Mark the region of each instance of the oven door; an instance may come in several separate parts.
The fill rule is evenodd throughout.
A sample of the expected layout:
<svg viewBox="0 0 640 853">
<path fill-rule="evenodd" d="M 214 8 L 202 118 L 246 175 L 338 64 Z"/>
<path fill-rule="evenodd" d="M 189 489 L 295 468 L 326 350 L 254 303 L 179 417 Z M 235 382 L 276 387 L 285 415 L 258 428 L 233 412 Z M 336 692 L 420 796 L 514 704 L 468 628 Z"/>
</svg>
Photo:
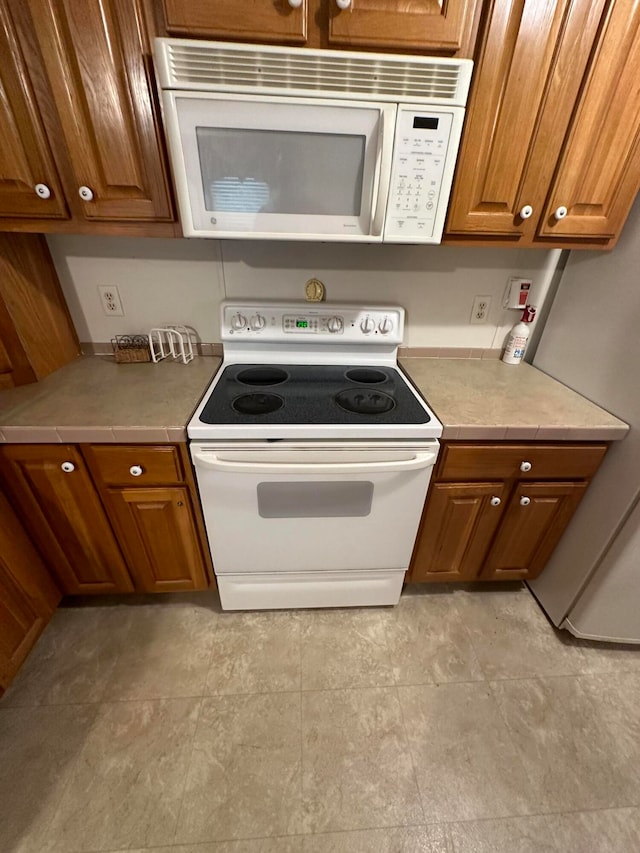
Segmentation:
<svg viewBox="0 0 640 853">
<path fill-rule="evenodd" d="M 264 443 L 264 449 L 241 450 L 220 446 L 192 443 L 191 448 L 216 574 L 343 572 L 355 570 L 407 570 L 409 563 L 433 465 L 437 456 L 438 442 L 433 440 L 427 444 L 381 449 L 331 449 L 327 447 L 291 448 Z"/>
<path fill-rule="evenodd" d="M 390 176 L 396 113 L 396 105 L 311 99 L 164 91 L 163 100 L 184 236 L 359 240 L 382 241 Z"/>
</svg>

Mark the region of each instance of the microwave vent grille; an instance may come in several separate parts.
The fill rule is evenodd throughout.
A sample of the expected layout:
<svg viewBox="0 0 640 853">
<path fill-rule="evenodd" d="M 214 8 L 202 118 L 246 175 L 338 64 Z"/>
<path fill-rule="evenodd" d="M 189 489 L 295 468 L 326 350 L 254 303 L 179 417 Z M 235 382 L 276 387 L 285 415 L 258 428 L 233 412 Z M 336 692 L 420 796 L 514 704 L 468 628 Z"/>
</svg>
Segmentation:
<svg viewBox="0 0 640 853">
<path fill-rule="evenodd" d="M 465 105 L 471 76 L 472 61 L 435 58 L 282 48 L 232 45 L 175 39 L 161 39 L 165 59 L 162 83 L 164 88 L 207 91 L 244 92 L 268 91 L 272 93 L 316 97 L 334 96 L 351 98 L 376 97 L 382 100 L 399 101 L 425 101 L 455 105 Z"/>
</svg>

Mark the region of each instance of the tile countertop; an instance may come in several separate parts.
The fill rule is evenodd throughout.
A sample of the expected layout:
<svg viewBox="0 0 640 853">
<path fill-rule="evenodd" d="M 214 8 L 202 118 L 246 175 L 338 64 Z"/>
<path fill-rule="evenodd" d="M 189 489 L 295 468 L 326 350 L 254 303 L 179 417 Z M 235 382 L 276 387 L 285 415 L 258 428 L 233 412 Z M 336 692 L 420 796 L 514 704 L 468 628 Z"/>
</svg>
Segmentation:
<svg viewBox="0 0 640 853">
<path fill-rule="evenodd" d="M 624 438 L 629 428 L 627 424 L 554 379 L 528 364 L 508 365 L 497 359 L 447 359 L 400 358 L 400 365 L 444 425 L 443 439 L 512 440 L 615 440 Z"/>
<path fill-rule="evenodd" d="M 86 442 L 106 442 L 141 443 L 184 441 L 186 437 L 186 425 L 204 391 L 221 363 L 218 357 L 197 357 L 187 365 L 176 362 L 116 364 L 110 356 L 92 355 L 81 357 L 37 383 L 0 392 L 0 440 L 13 443 Z"/>
<path fill-rule="evenodd" d="M 215 357 L 197 357 L 188 365 L 172 362 L 118 365 L 110 356 L 83 356 L 40 382 L 0 392 L 0 441 L 16 443 L 79 442 L 160 442 L 185 441 L 187 422 L 222 360 Z M 512 367 L 496 359 L 401 358 L 399 363 L 444 424 L 444 439 L 571 440 L 613 440 L 625 437 L 629 426 L 527 363 Z"/>
</svg>

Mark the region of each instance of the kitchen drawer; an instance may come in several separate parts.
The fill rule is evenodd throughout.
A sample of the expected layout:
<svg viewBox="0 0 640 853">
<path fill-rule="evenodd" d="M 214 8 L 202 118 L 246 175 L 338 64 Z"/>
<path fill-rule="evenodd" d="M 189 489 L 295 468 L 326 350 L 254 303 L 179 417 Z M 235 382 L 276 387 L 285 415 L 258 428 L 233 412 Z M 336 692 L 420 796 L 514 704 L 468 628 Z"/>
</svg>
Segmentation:
<svg viewBox="0 0 640 853">
<path fill-rule="evenodd" d="M 82 447 L 82 451 L 85 456 L 94 476 L 107 485 L 136 485 L 140 486 L 151 485 L 166 485 L 183 483 L 184 475 L 177 447 L 170 445 L 149 446 L 145 445 L 95 445 Z"/>
<path fill-rule="evenodd" d="M 436 473 L 436 479 L 458 481 L 503 479 L 516 478 L 526 480 L 555 479 L 586 479 L 592 477 L 598 468 L 607 450 L 607 444 L 574 444 L 568 443 L 546 444 L 478 444 L 476 443 L 446 443 L 441 452 Z"/>
</svg>

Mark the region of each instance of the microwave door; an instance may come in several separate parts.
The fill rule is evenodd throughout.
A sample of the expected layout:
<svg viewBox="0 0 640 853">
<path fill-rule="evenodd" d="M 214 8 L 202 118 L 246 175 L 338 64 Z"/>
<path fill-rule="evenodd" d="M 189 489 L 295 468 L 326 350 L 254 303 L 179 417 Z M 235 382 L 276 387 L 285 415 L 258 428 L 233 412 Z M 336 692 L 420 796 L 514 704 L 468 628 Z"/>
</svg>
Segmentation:
<svg viewBox="0 0 640 853">
<path fill-rule="evenodd" d="M 165 110 L 168 120 L 170 145 L 185 236 L 382 241 L 396 111 L 396 105 L 304 99 L 166 92 Z"/>
</svg>

